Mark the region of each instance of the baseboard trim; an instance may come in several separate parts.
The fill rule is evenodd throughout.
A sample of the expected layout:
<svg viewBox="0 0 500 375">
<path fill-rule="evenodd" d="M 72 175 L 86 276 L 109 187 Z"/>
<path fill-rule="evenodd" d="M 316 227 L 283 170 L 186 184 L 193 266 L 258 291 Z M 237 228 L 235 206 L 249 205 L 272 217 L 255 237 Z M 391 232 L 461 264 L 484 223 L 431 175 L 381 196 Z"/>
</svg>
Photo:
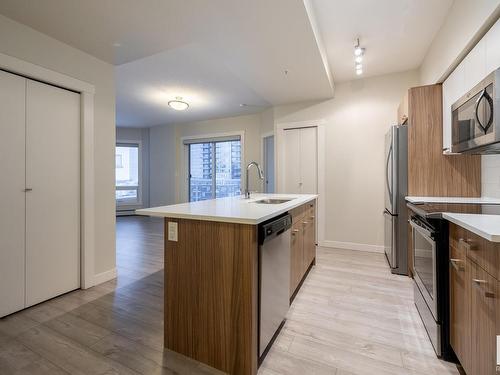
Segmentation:
<svg viewBox="0 0 500 375">
<path fill-rule="evenodd" d="M 107 271 L 97 274 L 95 274 L 94 279 L 94 286 L 98 285 L 113 279 L 117 277 L 117 270 L 118 269 L 114 268 Z"/>
<path fill-rule="evenodd" d="M 376 253 L 384 253 L 384 247 L 380 245 L 374 245 L 357 243 L 345 242 L 325 240 L 318 245 L 325 247 L 333 248 L 346 249 L 360 251 Z"/>
</svg>

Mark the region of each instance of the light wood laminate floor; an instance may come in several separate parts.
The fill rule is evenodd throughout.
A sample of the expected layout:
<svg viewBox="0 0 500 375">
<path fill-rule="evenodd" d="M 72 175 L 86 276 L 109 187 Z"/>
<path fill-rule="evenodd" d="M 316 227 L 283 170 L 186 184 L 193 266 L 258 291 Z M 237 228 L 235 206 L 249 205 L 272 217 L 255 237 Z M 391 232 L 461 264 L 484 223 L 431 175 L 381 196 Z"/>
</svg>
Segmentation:
<svg viewBox="0 0 500 375">
<path fill-rule="evenodd" d="M 117 217 L 117 260 L 118 278 L 90 289 L 74 291 L 0 320 L 0 374 L 221 374 L 215 370 L 172 352 L 163 349 L 163 233 L 161 220 L 139 217 Z M 259 375 L 294 374 L 300 375 L 319 374 L 339 375 L 370 374 L 458 374 L 454 365 L 437 359 L 412 301 L 412 287 L 410 279 L 390 274 L 383 255 L 335 249 L 318 248 L 317 262 L 290 309 L 285 326 L 259 371 Z"/>
</svg>

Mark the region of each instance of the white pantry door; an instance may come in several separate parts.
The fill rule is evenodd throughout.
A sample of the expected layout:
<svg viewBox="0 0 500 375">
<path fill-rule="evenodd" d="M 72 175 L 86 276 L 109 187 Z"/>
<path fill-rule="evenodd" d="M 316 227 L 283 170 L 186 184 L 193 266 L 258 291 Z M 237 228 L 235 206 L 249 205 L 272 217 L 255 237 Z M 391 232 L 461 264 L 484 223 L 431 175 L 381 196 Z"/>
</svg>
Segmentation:
<svg viewBox="0 0 500 375">
<path fill-rule="evenodd" d="M 26 79 L 0 70 L 0 138 L 2 142 L 0 149 L 0 205 L 2 213 L 0 217 L 0 317 L 4 316 L 24 308 L 25 298 L 25 190 L 25 95 Z"/>
<path fill-rule="evenodd" d="M 301 194 L 317 194 L 317 128 L 315 127 L 300 128 L 300 156 L 301 186 Z"/>
<path fill-rule="evenodd" d="M 26 187 L 33 190 L 26 193 L 26 306 L 30 306 L 66 292 L 79 288 L 80 284 L 80 128 L 80 95 L 76 93 L 34 81 L 28 80 L 26 102 Z"/>
<path fill-rule="evenodd" d="M 301 194 L 301 184 L 300 186 L 301 178 L 300 169 L 301 165 L 300 154 L 300 129 L 288 129 L 284 131 L 284 156 L 283 154 L 284 172 L 283 176 L 284 178 L 284 193 L 293 194 Z"/>
<path fill-rule="evenodd" d="M 282 160 L 284 169 L 282 174 L 284 181 L 283 187 L 284 187 L 283 193 L 298 194 L 317 194 L 317 127 L 303 127 L 305 128 L 284 129 L 283 146 L 284 152 Z"/>
</svg>

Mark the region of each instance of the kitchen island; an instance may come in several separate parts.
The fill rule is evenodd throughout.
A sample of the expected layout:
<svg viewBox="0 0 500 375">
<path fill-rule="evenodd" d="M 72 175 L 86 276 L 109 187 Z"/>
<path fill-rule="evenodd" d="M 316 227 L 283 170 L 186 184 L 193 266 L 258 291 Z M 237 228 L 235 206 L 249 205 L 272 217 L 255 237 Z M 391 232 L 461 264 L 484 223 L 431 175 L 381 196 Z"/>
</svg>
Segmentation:
<svg viewBox="0 0 500 375">
<path fill-rule="evenodd" d="M 259 225 L 287 213 L 291 214 L 290 267 L 290 281 L 286 284 L 292 298 L 315 261 L 315 203 L 317 195 L 254 194 L 250 199 L 234 197 L 137 210 L 137 214 L 164 218 L 165 238 L 165 293 L 164 338 L 165 347 L 230 374 L 256 375 L 259 361 Z"/>
</svg>

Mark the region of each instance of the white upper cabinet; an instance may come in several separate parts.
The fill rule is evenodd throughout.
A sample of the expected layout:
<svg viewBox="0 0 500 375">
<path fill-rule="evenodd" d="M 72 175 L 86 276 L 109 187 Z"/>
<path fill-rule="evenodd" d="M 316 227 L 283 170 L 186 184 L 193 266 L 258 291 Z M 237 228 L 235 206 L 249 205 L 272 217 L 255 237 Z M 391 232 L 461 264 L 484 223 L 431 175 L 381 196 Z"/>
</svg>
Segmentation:
<svg viewBox="0 0 500 375">
<path fill-rule="evenodd" d="M 448 154 L 451 150 L 452 138 L 452 121 L 451 108 L 454 103 L 476 85 L 490 73 L 500 67 L 500 29 L 500 19 L 477 44 L 443 83 L 443 152 Z"/>
<path fill-rule="evenodd" d="M 474 87 L 476 85 L 486 76 L 486 43 L 484 37 L 470 52 L 462 62 L 465 71 L 464 75 L 465 79 L 465 86 L 463 92 L 463 94 Z"/>
<path fill-rule="evenodd" d="M 451 107 L 455 101 L 459 99 L 462 95 L 462 91 L 465 84 L 465 76 L 464 65 L 460 64 L 452 73 L 443 84 L 443 152 L 447 153 L 451 151 Z M 444 126 L 444 124 L 448 124 L 450 126 Z"/>
<path fill-rule="evenodd" d="M 500 21 L 497 21 L 496 23 L 490 30 L 485 37 L 486 51 L 486 74 L 488 74 L 500 67 Z"/>
</svg>

